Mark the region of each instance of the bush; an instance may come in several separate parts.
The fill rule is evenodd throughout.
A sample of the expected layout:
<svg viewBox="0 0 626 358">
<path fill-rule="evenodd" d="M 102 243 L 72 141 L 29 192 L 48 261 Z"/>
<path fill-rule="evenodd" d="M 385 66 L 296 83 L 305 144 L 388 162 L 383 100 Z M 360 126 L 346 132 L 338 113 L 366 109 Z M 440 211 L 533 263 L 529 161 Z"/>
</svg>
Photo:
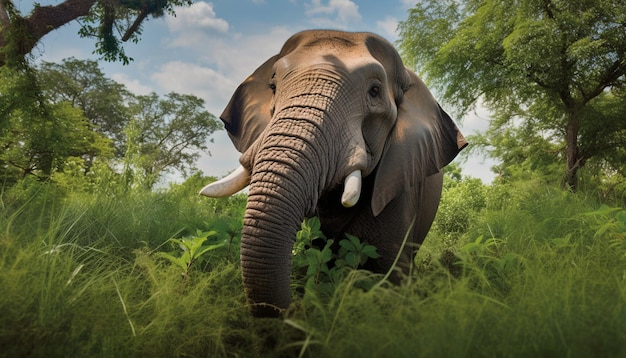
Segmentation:
<svg viewBox="0 0 626 358">
<path fill-rule="evenodd" d="M 446 188 L 442 194 L 442 198 L 439 207 L 436 220 L 434 224 L 436 229 L 444 233 L 458 233 L 466 231 L 472 222 L 479 214 L 486 204 L 485 192 L 486 188 L 479 179 L 470 178 L 460 181 L 456 185 Z"/>
</svg>

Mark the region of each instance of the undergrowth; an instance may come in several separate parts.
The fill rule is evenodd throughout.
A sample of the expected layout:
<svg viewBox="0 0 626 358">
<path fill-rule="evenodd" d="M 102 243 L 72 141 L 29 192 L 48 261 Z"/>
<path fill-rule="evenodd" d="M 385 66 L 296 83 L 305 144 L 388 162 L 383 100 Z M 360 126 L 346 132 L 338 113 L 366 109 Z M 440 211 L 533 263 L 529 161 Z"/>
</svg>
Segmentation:
<svg viewBox="0 0 626 358">
<path fill-rule="evenodd" d="M 396 287 L 380 280 L 384 277 L 353 268 L 375 252 L 367 244 L 349 235 L 341 240 L 343 251 L 322 253 L 328 242 L 322 238 L 314 220 L 305 222 L 294 251 L 293 304 L 281 319 L 251 319 L 240 279 L 238 248 L 245 197 L 217 200 L 198 198 L 193 190 L 178 186 L 162 192 L 133 192 L 115 196 L 61 192 L 52 185 L 36 183 L 1 193 L 0 230 L 0 351 L 2 356 L 166 357 L 179 356 L 214 357 L 284 356 L 325 357 L 527 357 L 532 356 L 613 357 L 626 356 L 626 213 L 620 204 L 603 205 L 592 197 L 540 186 L 486 186 L 463 181 L 453 190 L 444 194 L 439 215 L 458 211 L 462 202 L 457 196 L 468 192 L 477 202 L 458 215 L 458 223 L 438 219 L 416 258 L 414 271 L 405 284 Z M 314 239 L 322 239 L 321 245 L 309 245 Z"/>
</svg>

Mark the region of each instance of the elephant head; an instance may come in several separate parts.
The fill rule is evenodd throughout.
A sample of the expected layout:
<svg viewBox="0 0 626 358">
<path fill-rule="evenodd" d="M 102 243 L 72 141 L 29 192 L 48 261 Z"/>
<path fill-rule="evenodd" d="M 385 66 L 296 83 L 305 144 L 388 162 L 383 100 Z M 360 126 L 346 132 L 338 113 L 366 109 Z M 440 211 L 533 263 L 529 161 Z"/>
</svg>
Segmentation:
<svg viewBox="0 0 626 358">
<path fill-rule="evenodd" d="M 412 222 L 417 218 L 418 222 L 411 232 L 412 242 L 419 244 L 424 239 L 436 212 L 441 191 L 441 168 L 448 164 L 467 143 L 450 118 L 440 107 L 423 83 L 413 72 L 405 68 L 399 55 L 390 43 L 375 34 L 312 30 L 293 35 L 284 45 L 280 52 L 265 62 L 237 88 L 221 117 L 235 146 L 241 153 L 241 167 L 225 178 L 202 189 L 201 194 L 212 197 L 231 195 L 249 185 L 249 193 L 241 242 L 241 263 L 244 286 L 254 314 L 258 316 L 275 316 L 290 304 L 290 273 L 292 251 L 295 235 L 305 217 L 320 215 L 323 231 L 330 235 L 354 234 L 375 245 L 382 257 L 370 268 L 381 272 L 389 269 Z M 408 253 L 401 258 L 405 268 L 412 257 Z"/>
</svg>

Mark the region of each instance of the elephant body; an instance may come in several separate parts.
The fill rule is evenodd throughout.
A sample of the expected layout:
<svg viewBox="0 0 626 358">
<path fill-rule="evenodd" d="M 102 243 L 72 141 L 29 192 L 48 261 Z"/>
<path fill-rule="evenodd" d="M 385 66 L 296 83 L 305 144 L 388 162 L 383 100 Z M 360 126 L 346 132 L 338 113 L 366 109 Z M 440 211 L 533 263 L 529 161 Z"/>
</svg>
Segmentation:
<svg viewBox="0 0 626 358">
<path fill-rule="evenodd" d="M 401 253 L 399 268 L 407 274 L 418 245 L 422 243 L 435 217 L 442 188 L 442 170 L 467 143 L 451 119 L 441 108 L 420 79 L 403 65 L 399 55 L 390 43 L 375 34 L 319 30 L 310 30 L 293 35 L 285 44 L 278 55 L 271 57 L 237 88 L 221 117 L 234 144 L 241 153 L 241 168 L 230 176 L 203 189 L 200 194 L 217 197 L 231 194 L 250 184 L 241 242 L 241 263 L 244 286 L 254 314 L 258 316 L 276 316 L 289 305 L 291 294 L 289 282 L 292 250 L 296 233 L 303 219 L 318 215 L 326 236 L 340 238 L 347 232 L 375 246 L 381 256 L 367 267 L 376 272 L 385 272 L 390 269 L 408 232 L 410 242 Z"/>
<path fill-rule="evenodd" d="M 322 232 L 328 237 L 340 239 L 344 237 L 344 233 L 349 233 L 376 247 L 381 258 L 375 260 L 369 259 L 364 268 L 379 273 L 386 273 L 394 262 L 402 244 L 405 235 L 409 235 L 406 246 L 398 263 L 398 268 L 401 273 L 407 274 L 413 261 L 413 257 L 428 232 L 436 214 L 441 193 L 442 183 L 442 172 L 438 172 L 417 183 L 412 195 L 399 196 L 386 205 L 383 211 L 375 216 L 371 209 L 371 205 L 373 181 L 371 176 L 364 179 L 362 194 L 360 201 L 353 208 L 345 208 L 340 204 L 338 190 L 334 193 L 322 198 L 318 206 L 317 214 L 320 219 Z M 397 272 L 390 277 L 395 283 L 399 283 L 400 277 Z M 412 230 L 407 232 L 412 225 Z"/>
</svg>

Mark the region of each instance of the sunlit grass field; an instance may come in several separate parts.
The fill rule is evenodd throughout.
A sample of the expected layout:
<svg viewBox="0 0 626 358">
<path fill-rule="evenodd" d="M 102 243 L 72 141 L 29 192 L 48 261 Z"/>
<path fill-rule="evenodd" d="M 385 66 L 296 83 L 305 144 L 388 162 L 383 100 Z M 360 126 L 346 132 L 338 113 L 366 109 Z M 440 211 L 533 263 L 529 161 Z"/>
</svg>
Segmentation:
<svg viewBox="0 0 626 358">
<path fill-rule="evenodd" d="M 538 184 L 485 186 L 470 180 L 447 187 L 434 227 L 416 258 L 414 271 L 403 286 L 393 286 L 381 281 L 383 277 L 362 271 L 344 270 L 339 280 L 311 285 L 294 268 L 293 305 L 281 319 L 252 319 L 248 313 L 240 277 L 238 246 L 245 196 L 210 201 L 196 196 L 196 182 L 175 186 L 161 192 L 74 193 L 49 184 L 33 183 L 2 192 L 0 226 L 0 355 L 46 357 L 541 357 L 626 357 L 626 213 L 617 203 L 604 203 L 582 193 L 576 194 Z M 198 255 L 188 267 L 177 265 L 170 257 L 184 257 L 180 245 L 170 239 L 196 238 L 205 237 L 203 247 L 218 245 Z"/>
</svg>

